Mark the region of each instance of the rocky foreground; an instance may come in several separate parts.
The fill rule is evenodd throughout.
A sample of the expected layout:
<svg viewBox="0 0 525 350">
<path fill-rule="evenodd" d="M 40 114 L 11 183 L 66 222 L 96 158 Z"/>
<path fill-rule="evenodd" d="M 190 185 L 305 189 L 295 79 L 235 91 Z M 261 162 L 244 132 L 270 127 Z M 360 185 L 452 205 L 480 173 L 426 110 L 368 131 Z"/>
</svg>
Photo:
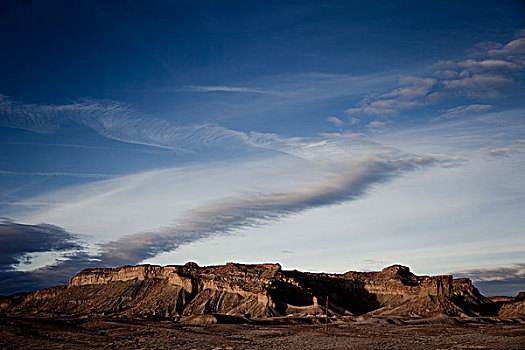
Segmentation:
<svg viewBox="0 0 525 350">
<path fill-rule="evenodd" d="M 265 325 L 251 324 L 230 324 L 192 325 L 168 321 L 153 321 L 134 319 L 94 318 L 53 318 L 37 319 L 0 316 L 0 349 L 85 349 L 89 348 L 108 349 L 210 349 L 219 350 L 236 349 L 267 350 L 284 349 L 288 350 L 351 349 L 417 350 L 440 349 L 499 349 L 503 350 L 524 349 L 525 339 L 525 328 L 522 324 L 482 323 L 456 324 L 452 323 L 402 324 L 339 321 L 326 325 L 282 324 Z"/>
<path fill-rule="evenodd" d="M 182 266 L 162 266 L 145 265 L 108 268 L 87 269 L 72 277 L 68 285 L 49 288 L 30 293 L 17 294 L 0 298 L 0 312 L 7 316 L 58 317 L 108 317 L 122 319 L 168 320 L 190 324 L 275 322 L 280 323 L 311 323 L 322 322 L 322 318 L 327 312 L 330 322 L 345 319 L 360 321 L 375 319 L 388 319 L 403 322 L 425 318 L 454 318 L 460 322 L 481 318 L 520 323 L 525 323 L 525 299 L 521 297 L 494 301 L 481 295 L 468 278 L 454 278 L 450 275 L 436 276 L 415 276 L 407 267 L 396 265 L 385 268 L 379 272 L 349 272 L 342 274 L 312 273 L 282 270 L 280 264 L 267 264 L 251 265 L 229 263 L 223 266 L 200 267 L 193 262 Z"/>
</svg>

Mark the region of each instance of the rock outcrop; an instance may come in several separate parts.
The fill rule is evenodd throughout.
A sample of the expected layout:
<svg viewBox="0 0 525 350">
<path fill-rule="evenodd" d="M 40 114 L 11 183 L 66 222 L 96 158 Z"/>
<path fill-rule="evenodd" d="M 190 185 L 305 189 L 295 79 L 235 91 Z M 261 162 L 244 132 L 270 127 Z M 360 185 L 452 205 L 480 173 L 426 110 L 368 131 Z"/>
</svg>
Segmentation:
<svg viewBox="0 0 525 350">
<path fill-rule="evenodd" d="M 505 297 L 501 296 L 493 297 L 488 298 L 493 302 L 485 306 L 484 313 L 493 315 L 497 314 L 497 316 L 504 318 L 523 318 L 525 315 L 525 292 L 520 292 L 517 296 L 513 297 Z"/>
<path fill-rule="evenodd" d="M 492 301 L 482 296 L 468 279 L 455 279 L 451 276 L 416 276 L 405 266 L 396 265 L 388 267 L 379 272 L 349 272 L 342 274 L 312 273 L 282 270 L 280 264 L 262 264 L 254 265 L 229 263 L 223 266 L 200 267 L 194 263 L 188 263 L 182 266 L 164 266 L 144 265 L 107 268 L 87 269 L 72 277 L 68 285 L 49 288 L 26 294 L 14 295 L 0 299 L 0 309 L 9 314 L 62 315 L 78 316 L 87 315 L 109 315 L 123 317 L 173 318 L 201 315 L 216 315 L 205 322 L 213 322 L 220 314 L 244 319 L 283 316 L 311 316 L 328 314 L 332 316 L 357 316 L 362 315 L 374 317 L 391 316 L 417 317 L 454 316 L 479 316 L 486 312 L 494 313 Z M 514 308 L 510 308 L 509 317 L 523 317 Z M 195 319 L 202 322 L 203 317 Z"/>
</svg>

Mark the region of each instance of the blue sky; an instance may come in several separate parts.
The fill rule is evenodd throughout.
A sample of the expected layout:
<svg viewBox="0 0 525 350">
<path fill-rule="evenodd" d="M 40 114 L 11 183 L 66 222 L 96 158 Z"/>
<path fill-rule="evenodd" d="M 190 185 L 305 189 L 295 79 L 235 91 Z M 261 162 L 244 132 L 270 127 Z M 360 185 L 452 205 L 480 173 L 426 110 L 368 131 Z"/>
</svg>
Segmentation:
<svg viewBox="0 0 525 350">
<path fill-rule="evenodd" d="M 525 185 L 522 174 L 525 170 L 525 7 L 521 1 L 462 1 L 418 2 L 411 1 L 245 2 L 167 1 L 129 2 L 5 1 L 0 6 L 0 36 L 3 47 L 0 57 L 0 213 L 0 277 L 4 286 L 0 293 L 30 290 L 64 282 L 81 268 L 143 263 L 180 264 L 190 260 L 206 265 L 228 262 L 279 262 L 286 268 L 320 271 L 374 270 L 393 263 L 407 264 L 418 274 L 447 274 L 471 277 L 485 294 L 514 294 L 525 288 Z"/>
</svg>

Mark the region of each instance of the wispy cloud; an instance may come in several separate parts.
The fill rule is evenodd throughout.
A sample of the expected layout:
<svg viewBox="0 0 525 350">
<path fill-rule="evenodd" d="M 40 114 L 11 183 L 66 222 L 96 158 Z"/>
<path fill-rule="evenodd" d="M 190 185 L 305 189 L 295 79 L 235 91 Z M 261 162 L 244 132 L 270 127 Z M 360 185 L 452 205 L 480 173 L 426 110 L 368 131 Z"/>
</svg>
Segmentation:
<svg viewBox="0 0 525 350">
<path fill-rule="evenodd" d="M 497 281 L 520 280 L 525 283 L 525 263 L 519 263 L 512 266 L 505 266 L 486 268 L 469 269 L 453 271 L 452 274 L 459 276 L 466 276 L 476 281 L 482 282 Z"/>
<path fill-rule="evenodd" d="M 6 175 L 27 176 L 49 176 L 53 177 L 62 176 L 68 177 L 89 178 L 96 178 L 100 179 L 105 178 L 112 178 L 118 175 L 111 174 L 89 173 L 83 173 L 61 172 L 24 172 L 16 171 L 0 170 L 0 174 Z"/>
<path fill-rule="evenodd" d="M 101 101 L 89 99 L 65 105 L 49 105 L 27 104 L 0 95 L 0 125 L 40 132 L 53 132 L 66 122 L 75 122 L 85 126 L 108 138 L 126 142 L 157 147 L 184 154 L 192 154 L 204 152 L 213 152 L 222 154 L 226 151 L 234 151 L 238 155 L 249 151 L 265 149 L 287 153 L 297 156 L 300 149 L 308 148 L 308 152 L 301 152 L 310 154 L 313 148 L 328 150 L 324 145 L 325 141 L 318 144 L 292 137 L 284 138 L 268 133 L 259 133 L 255 132 L 247 133 L 230 129 L 212 123 L 177 126 L 168 121 L 143 115 L 126 104 L 113 101 Z M 75 176 L 72 172 L 67 176 Z"/>
<path fill-rule="evenodd" d="M 189 85 L 182 88 L 183 91 L 202 92 L 224 92 L 245 93 L 268 94 L 274 94 L 277 92 L 256 88 L 243 87 L 223 86 L 205 86 Z"/>
<path fill-rule="evenodd" d="M 350 125 L 354 125 L 360 122 L 360 119 L 354 117 L 350 117 L 349 119 L 349 123 Z"/>
<path fill-rule="evenodd" d="M 522 32 L 518 38 L 504 45 L 497 45 L 499 48 L 487 46 L 479 46 L 474 58 L 470 58 L 460 61 L 442 61 L 436 65 L 440 68 L 444 68 L 449 72 L 455 72 L 443 79 L 443 85 L 447 88 L 460 91 L 468 95 L 477 95 L 481 93 L 494 95 L 502 89 L 512 84 L 525 68 L 525 34 Z"/>
<path fill-rule="evenodd" d="M 442 119 L 460 117 L 467 115 L 470 115 L 478 113 L 482 113 L 487 111 L 493 108 L 493 105 L 479 104 L 473 104 L 469 105 L 464 105 L 455 107 L 447 110 L 442 114 L 435 119 Z"/>
<path fill-rule="evenodd" d="M 388 161 L 372 160 L 364 161 L 345 170 L 330 174 L 321 180 L 284 192 L 248 193 L 222 199 L 189 211 L 177 225 L 163 229 L 155 233 L 138 234 L 124 237 L 112 243 L 104 245 L 109 248 L 102 254 L 102 261 L 110 265 L 125 263 L 133 263 L 150 258 L 159 253 L 173 250 L 179 246 L 211 235 L 231 233 L 235 230 L 256 225 L 260 225 L 287 215 L 298 213 L 311 208 L 337 204 L 345 201 L 359 198 L 365 194 L 372 186 L 389 180 L 397 174 L 403 173 L 419 167 L 448 162 L 448 160 L 430 156 L 404 158 Z"/>
<path fill-rule="evenodd" d="M 357 135 L 351 138 L 348 133 L 327 135 L 312 138 L 288 137 L 265 133 L 250 133 L 245 135 L 247 142 L 255 147 L 270 150 L 274 152 L 260 152 L 244 157 L 157 169 L 79 185 L 24 200 L 17 199 L 13 200 L 15 206 L 3 214 L 28 222 L 50 222 L 70 228 L 74 227 L 76 231 L 95 236 L 104 234 L 106 239 L 131 232 L 150 230 L 180 217 L 187 208 L 240 191 L 280 191 L 309 181 L 318 180 L 320 176 L 348 167 L 362 159 L 371 156 L 383 161 L 399 158 L 405 153 L 397 149 L 376 143 Z M 98 217 L 95 222 L 90 217 Z"/>
<path fill-rule="evenodd" d="M 391 151 L 396 152 L 400 152 L 400 150 L 373 141 L 360 134 L 346 131 L 343 133 L 323 133 L 320 138 L 285 137 L 271 133 L 262 133 L 252 132 L 248 134 L 247 142 L 257 147 L 279 151 L 298 158 L 314 161 L 319 164 L 338 164 L 353 157 L 358 158 L 382 152 L 386 154 Z"/>
<path fill-rule="evenodd" d="M 380 121 L 371 121 L 367 126 L 367 128 L 373 131 L 377 131 L 377 130 L 386 126 L 387 124 L 388 126 L 388 122 Z"/>
<path fill-rule="evenodd" d="M 344 121 L 335 116 L 331 116 L 327 118 L 327 122 L 328 121 L 334 124 L 334 126 L 339 127 L 343 126 L 345 123 Z"/>
<path fill-rule="evenodd" d="M 350 108 L 345 111 L 350 114 L 361 113 L 376 115 L 387 115 L 398 114 L 403 110 L 425 105 L 432 103 L 438 95 L 432 91 L 438 81 L 433 78 L 404 77 L 400 81 L 400 87 L 387 93 L 377 96 L 373 96 L 366 98 L 360 102 L 358 107 Z"/>
<path fill-rule="evenodd" d="M 0 94 L 0 126 L 23 129 L 41 133 L 53 133 L 66 123 L 78 123 L 93 130 L 102 136 L 119 141 L 163 148 L 185 154 L 205 151 L 220 152 L 230 150 L 245 152 L 255 145 L 246 141 L 246 134 L 211 123 L 180 125 L 139 112 L 127 104 L 110 100 L 80 99 L 68 104 L 46 104 L 26 103 Z M 187 91 L 204 92 L 223 92 L 254 93 L 258 95 L 243 102 L 239 102 L 224 112 L 224 118 L 246 116 L 292 105 L 300 106 L 307 102 L 325 100 L 340 96 L 360 95 L 367 87 L 388 84 L 396 77 L 380 75 L 356 76 L 341 74 L 320 74 L 308 73 L 287 76 L 269 77 L 260 84 L 266 88 L 191 85 L 183 88 Z"/>
<path fill-rule="evenodd" d="M 309 209 L 333 205 L 360 198 L 377 185 L 388 181 L 397 176 L 418 168 L 435 165 L 445 165 L 452 161 L 444 157 L 400 155 L 396 157 L 384 155 L 373 157 L 366 157 L 347 164 L 342 163 L 319 180 L 308 182 L 298 187 L 276 190 L 249 191 L 211 201 L 184 213 L 176 224 L 153 231 L 124 236 L 113 241 L 101 243 L 99 253 L 93 254 L 83 251 L 64 257 L 54 265 L 21 274 L 18 272 L 3 276 L 6 279 L 22 279 L 24 283 L 42 286 L 89 266 L 113 266 L 127 264 L 135 264 L 164 252 L 169 252 L 183 245 L 216 235 L 227 235 L 244 228 L 262 225 L 290 215 L 300 213 Z M 43 275 L 50 275 L 46 283 L 42 279 Z"/>
<path fill-rule="evenodd" d="M 525 140 L 515 140 L 512 145 L 508 146 L 509 147 L 495 148 L 481 148 L 481 151 L 485 153 L 487 156 L 494 157 L 505 157 L 515 153 L 525 152 Z"/>
<path fill-rule="evenodd" d="M 345 111 L 351 114 L 357 114 L 361 113 L 382 116 L 389 116 L 396 115 L 403 111 L 434 104 L 441 100 L 444 96 L 454 96 L 463 95 L 475 100 L 497 97 L 501 92 L 515 84 L 525 69 L 525 33 L 521 32 L 518 38 L 506 44 L 478 45 L 475 52 L 470 57 L 463 60 L 452 60 L 440 61 L 434 65 L 435 70 L 433 75 L 428 77 L 407 77 L 400 80 L 400 87 L 385 93 L 372 95 L 364 99 L 355 107 L 350 108 Z M 461 110 L 461 106 L 442 117 L 458 116 L 463 112 L 470 112 L 466 109 Z M 485 104 L 471 104 L 475 110 Z"/>
<path fill-rule="evenodd" d="M 98 146 L 94 145 L 75 144 L 67 143 L 59 143 L 37 142 L 14 142 L 9 141 L 4 143 L 4 144 L 8 145 L 27 146 L 52 147 L 77 148 L 82 149 L 105 150 L 118 151 L 138 153 L 151 154 L 158 154 L 175 152 L 169 149 L 137 149 L 121 147 Z"/>
<path fill-rule="evenodd" d="M 208 92 L 221 91 L 228 92 L 232 89 L 243 89 L 238 91 L 234 90 L 227 97 L 229 102 L 222 101 L 212 113 L 215 121 L 236 118 L 245 118 L 257 115 L 261 115 L 273 111 L 279 112 L 292 106 L 297 109 L 303 109 L 315 102 L 324 101 L 344 96 L 361 96 L 363 92 L 388 86 L 397 80 L 399 76 L 394 74 L 372 74 L 366 75 L 310 73 L 284 74 L 265 76 L 260 78 L 248 87 L 244 86 L 240 87 L 227 85 L 223 86 L 192 85 L 194 92 Z M 169 92 L 193 91 L 184 86 L 180 88 L 165 88 L 160 91 Z M 214 105 L 215 101 L 209 101 L 209 105 Z"/>
<path fill-rule="evenodd" d="M 360 122 L 361 121 L 357 118 L 353 117 L 348 118 L 348 120 L 344 120 L 338 117 L 334 116 L 331 116 L 327 118 L 327 121 L 333 124 L 334 126 L 339 128 L 344 126 L 347 125 L 351 126 L 356 124 Z"/>
<path fill-rule="evenodd" d="M 487 94 L 493 95 L 503 88 L 510 85 L 514 81 L 513 79 L 499 74 L 489 73 L 471 73 L 465 69 L 459 75 L 457 79 L 452 79 L 444 81 L 443 84 L 446 88 L 457 91 L 461 91 L 468 95 L 476 95 Z"/>
<path fill-rule="evenodd" d="M 17 101 L 5 96 L 0 95 L 0 125 L 8 127 L 24 129 L 44 133 L 56 131 L 60 126 L 67 122 L 74 122 L 85 126 L 108 138 L 125 142 L 165 148 L 183 153 L 183 154 L 206 150 L 246 149 L 247 145 L 244 141 L 245 135 L 241 133 L 213 124 L 208 124 L 177 126 L 165 120 L 143 115 L 126 104 L 113 101 L 103 101 L 87 99 L 64 105 L 51 105 L 29 104 Z"/>
<path fill-rule="evenodd" d="M 441 61 L 435 66 L 441 69 L 444 69 L 445 75 L 441 74 L 442 70 L 439 70 L 435 73 L 442 76 L 442 85 L 447 89 L 474 97 L 479 96 L 487 97 L 496 95 L 504 89 L 515 83 L 517 78 L 522 75 L 525 65 L 525 33 L 521 32 L 519 37 L 504 45 L 494 43 L 491 45 L 479 45 L 471 58 L 458 61 Z"/>
</svg>

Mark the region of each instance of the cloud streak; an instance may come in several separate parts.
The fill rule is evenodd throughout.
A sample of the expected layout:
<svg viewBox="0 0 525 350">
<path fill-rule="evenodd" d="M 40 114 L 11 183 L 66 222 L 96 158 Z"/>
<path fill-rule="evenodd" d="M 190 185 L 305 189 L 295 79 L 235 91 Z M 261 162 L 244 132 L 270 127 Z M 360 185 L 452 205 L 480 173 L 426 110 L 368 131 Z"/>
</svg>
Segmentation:
<svg viewBox="0 0 525 350">
<path fill-rule="evenodd" d="M 482 151 L 487 155 L 491 157 L 505 157 L 510 155 L 514 153 L 520 153 L 525 151 L 525 140 L 515 140 L 512 145 L 508 147 L 498 148 L 481 148 L 481 152 Z"/>
<path fill-rule="evenodd" d="M 502 266 L 487 268 L 482 268 L 459 270 L 451 272 L 454 276 L 461 277 L 466 277 L 472 279 L 478 288 L 479 288 L 488 295 L 508 295 L 509 291 L 511 293 L 517 294 L 517 292 L 522 291 L 525 284 L 525 263 L 518 263 L 511 266 Z"/>
<path fill-rule="evenodd" d="M 525 282 L 525 263 L 520 263 L 513 266 L 486 268 L 471 269 L 461 270 L 454 271 L 453 274 L 464 276 L 467 276 L 475 281 L 483 282 L 496 281 L 505 281 L 518 279 Z"/>
<path fill-rule="evenodd" d="M 182 244 L 186 244 L 213 235 L 230 233 L 235 230 L 258 225 L 275 220 L 283 216 L 298 213 L 308 209 L 336 204 L 361 197 L 374 185 L 387 181 L 396 175 L 420 167 L 438 163 L 444 161 L 434 157 L 407 158 L 389 161 L 371 160 L 362 162 L 343 171 L 331 174 L 319 181 L 307 184 L 301 187 L 284 192 L 266 193 L 248 193 L 233 197 L 224 198 L 188 212 L 178 224 L 155 233 L 149 233 L 127 236 L 107 245 L 107 250 L 102 253 L 101 260 L 110 265 L 125 263 L 132 264 L 152 257 L 162 252 L 173 250 Z"/>
<path fill-rule="evenodd" d="M 21 262 L 27 254 L 42 252 L 56 252 L 82 249 L 78 242 L 78 238 L 59 227 L 47 224 L 31 225 L 26 225 L 3 219 L 0 222 L 0 271 L 13 271 Z"/>
<path fill-rule="evenodd" d="M 110 100 L 80 99 L 68 104 L 47 104 L 25 103 L 0 94 L 0 126 L 22 129 L 40 133 L 51 133 L 57 131 L 62 125 L 73 122 L 84 126 L 93 130 L 102 136 L 119 141 L 167 149 L 185 155 L 206 152 L 222 153 L 233 150 L 240 154 L 255 150 L 268 149 L 267 145 L 260 147 L 246 133 L 229 129 L 213 123 L 208 123 L 185 125 L 176 125 L 171 122 L 140 113 L 126 104 Z M 251 98 L 225 111 L 225 118 L 240 116 L 246 117 L 254 113 L 260 113 L 293 105 L 301 106 L 308 102 L 325 100 L 341 96 L 356 95 L 368 87 L 389 84 L 395 77 L 382 75 L 356 76 L 341 74 L 326 74 L 306 73 L 289 76 L 270 77 L 263 85 L 270 88 L 233 87 L 220 85 L 216 86 L 190 85 L 175 91 L 254 93 L 261 96 Z M 349 125 L 354 124 L 359 120 L 351 117 Z"/>
<path fill-rule="evenodd" d="M 350 114 L 360 113 L 383 116 L 388 115 L 394 115 L 399 113 L 404 110 L 426 105 L 433 103 L 437 95 L 433 90 L 437 83 L 437 79 L 429 78 L 405 77 L 400 80 L 400 87 L 387 93 L 377 96 L 373 96 L 366 98 L 360 102 L 358 107 L 346 109 L 346 112 Z"/>
<path fill-rule="evenodd" d="M 339 127 L 343 126 L 345 123 L 345 122 L 337 117 L 333 116 L 331 116 L 327 118 L 327 121 L 332 123 L 335 125 L 333 126 Z"/>
<path fill-rule="evenodd" d="M 375 186 L 409 171 L 432 165 L 448 165 L 452 160 L 437 156 L 405 156 L 393 159 L 380 156 L 365 158 L 346 164 L 345 168 L 340 167 L 317 181 L 310 182 L 298 187 L 279 191 L 245 192 L 209 202 L 197 208 L 187 211 L 175 225 L 165 227 L 153 232 L 146 232 L 125 236 L 113 241 L 99 244 L 99 253 L 89 254 L 84 250 L 70 255 L 53 265 L 29 272 L 11 272 L 0 278 L 14 283 L 18 281 L 28 288 L 39 288 L 54 283 L 64 283 L 69 276 L 83 268 L 95 266 L 115 266 L 127 264 L 135 264 L 164 252 L 172 251 L 183 245 L 216 235 L 227 235 L 244 228 L 262 225 L 290 215 L 297 214 L 313 208 L 334 205 L 362 197 Z M 43 279 L 46 274 L 49 278 Z"/>
<path fill-rule="evenodd" d="M 443 119 L 461 117 L 466 115 L 470 115 L 478 113 L 482 113 L 487 111 L 493 108 L 493 105 L 479 104 L 473 104 L 469 105 L 464 105 L 455 107 L 445 111 L 445 112 L 435 119 Z"/>
<path fill-rule="evenodd" d="M 267 90 L 255 88 L 242 87 L 220 86 L 202 86 L 190 85 L 183 88 L 183 91 L 200 92 L 222 92 L 245 93 L 268 94 L 275 94 L 275 92 Z"/>
<path fill-rule="evenodd" d="M 84 99 L 70 104 L 60 105 L 51 105 L 29 104 L 17 101 L 5 96 L 0 95 L 0 125 L 43 133 L 49 133 L 58 130 L 60 126 L 68 122 L 75 122 L 91 129 L 105 137 L 124 142 L 170 149 L 185 154 L 201 151 L 209 151 L 234 149 L 239 151 L 247 148 L 245 133 L 238 132 L 213 124 L 176 126 L 168 121 L 143 115 L 125 104 L 113 101 L 101 101 L 90 99 Z"/>
<path fill-rule="evenodd" d="M 110 174 L 88 173 L 83 173 L 61 172 L 24 172 L 16 171 L 0 170 L 0 174 L 3 175 L 29 176 L 46 176 L 46 177 L 50 176 L 54 177 L 61 176 L 69 177 L 86 178 L 93 178 L 97 179 L 110 178 L 117 176 L 117 175 Z"/>
<path fill-rule="evenodd" d="M 315 149 L 329 150 L 322 141 L 317 145 L 298 137 L 284 138 L 274 134 L 253 132 L 247 133 L 230 129 L 212 123 L 177 126 L 168 121 L 142 115 L 126 104 L 113 101 L 100 101 L 88 99 L 66 105 L 48 105 L 28 104 L 13 100 L 5 96 L 0 95 L 0 125 L 13 128 L 17 128 L 44 133 L 56 131 L 62 124 L 73 121 L 87 127 L 108 138 L 125 142 L 157 147 L 180 153 L 184 155 L 194 155 L 200 153 L 219 153 L 223 154 L 227 151 L 235 151 L 236 156 L 254 151 L 269 150 L 286 153 L 296 156 L 304 156 Z M 356 123 L 358 119 L 352 118 L 350 124 Z M 76 176 L 72 172 L 66 176 Z M 91 174 L 95 176 L 104 174 Z"/>
</svg>

